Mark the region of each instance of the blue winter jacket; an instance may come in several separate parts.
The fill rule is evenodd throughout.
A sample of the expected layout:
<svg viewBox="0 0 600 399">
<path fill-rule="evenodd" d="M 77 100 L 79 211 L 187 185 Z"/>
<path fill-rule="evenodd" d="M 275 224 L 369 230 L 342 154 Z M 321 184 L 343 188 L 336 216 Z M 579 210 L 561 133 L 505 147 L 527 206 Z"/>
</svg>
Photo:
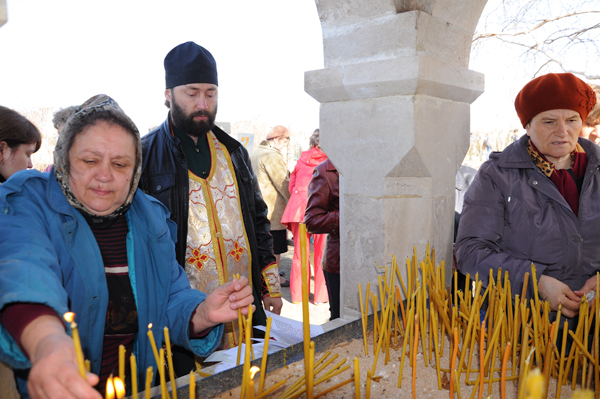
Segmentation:
<svg viewBox="0 0 600 399">
<path fill-rule="evenodd" d="M 108 299 L 107 283 L 101 253 L 90 227 L 80 213 L 68 203 L 53 174 L 29 170 L 18 172 L 0 186 L 0 310 L 9 304 L 23 302 L 45 304 L 61 315 L 69 311 L 75 312 L 85 358 L 91 360 L 91 371 L 97 374 L 100 370 Z M 206 356 L 215 350 L 221 338 L 223 327 L 219 326 L 202 339 L 189 339 L 189 321 L 194 310 L 207 295 L 191 288 L 183 268 L 176 263 L 174 244 L 177 226 L 169 219 L 168 210 L 158 201 L 138 190 L 130 208 L 126 213 L 129 230 L 127 237 L 127 251 L 130 279 L 137 306 L 139 330 L 134 343 L 134 352 L 137 360 L 138 386 L 144 386 L 146 368 L 152 365 L 156 371 L 156 364 L 147 335 L 148 324 L 153 322 L 153 332 L 158 345 L 163 341 L 163 326 L 169 327 L 171 342 L 192 351 L 200 356 Z M 29 369 L 31 364 L 4 327 L 0 324 L 0 359 L 15 369 Z"/>
</svg>

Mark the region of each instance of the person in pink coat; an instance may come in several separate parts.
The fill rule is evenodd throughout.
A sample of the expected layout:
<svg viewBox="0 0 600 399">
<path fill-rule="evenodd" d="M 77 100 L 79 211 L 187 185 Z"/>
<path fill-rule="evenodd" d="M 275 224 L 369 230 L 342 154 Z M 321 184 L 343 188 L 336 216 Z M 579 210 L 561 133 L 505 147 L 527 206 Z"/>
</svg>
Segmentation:
<svg viewBox="0 0 600 399">
<path fill-rule="evenodd" d="M 307 190 L 315 167 L 320 163 L 325 161 L 327 157 L 321 150 L 319 146 L 319 129 L 316 129 L 310 139 L 310 149 L 302 153 L 290 177 L 289 188 L 291 195 L 281 220 L 293 234 L 294 248 L 290 280 L 290 287 L 292 302 L 302 302 L 302 294 L 299 225 L 304 219 L 307 202 Z M 307 234 L 307 243 L 309 243 L 312 236 L 314 249 L 314 304 L 322 304 L 329 301 L 324 277 L 321 265 L 326 239 L 326 234 Z M 310 259 L 309 252 L 306 259 Z M 310 267 L 309 269 L 309 282 L 310 280 Z"/>
</svg>

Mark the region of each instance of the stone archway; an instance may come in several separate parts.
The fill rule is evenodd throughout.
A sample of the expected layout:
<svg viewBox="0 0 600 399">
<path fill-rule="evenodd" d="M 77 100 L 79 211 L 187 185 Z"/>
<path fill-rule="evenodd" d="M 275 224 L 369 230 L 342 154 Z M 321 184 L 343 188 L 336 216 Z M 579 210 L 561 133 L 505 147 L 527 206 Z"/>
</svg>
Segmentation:
<svg viewBox="0 0 600 399">
<path fill-rule="evenodd" d="M 452 236 L 454 216 L 455 175 L 469 147 L 470 105 L 483 91 L 484 75 L 468 69 L 472 37 L 479 18 L 487 0 L 359 0 L 315 0 L 322 25 L 325 69 L 305 72 L 305 91 L 320 102 L 321 145 L 340 172 L 341 288 L 342 318 L 353 318 L 359 315 L 356 287 L 359 282 L 377 284 L 377 276 L 384 272 L 374 264 L 389 265 L 393 253 L 402 264 L 415 245 L 421 257 L 428 242 L 436 249 L 437 260 L 445 260 L 448 277 L 452 261 Z"/>
</svg>

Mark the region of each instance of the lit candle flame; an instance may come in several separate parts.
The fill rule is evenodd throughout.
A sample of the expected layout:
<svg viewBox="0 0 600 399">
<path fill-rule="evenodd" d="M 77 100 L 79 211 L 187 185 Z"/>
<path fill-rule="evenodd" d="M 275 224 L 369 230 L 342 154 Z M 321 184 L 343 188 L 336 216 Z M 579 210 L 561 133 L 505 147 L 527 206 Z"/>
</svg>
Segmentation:
<svg viewBox="0 0 600 399">
<path fill-rule="evenodd" d="M 115 387 L 113 383 L 113 379 L 112 375 L 107 379 L 106 386 L 106 399 L 115 399 Z"/>
<path fill-rule="evenodd" d="M 68 312 L 63 315 L 63 316 L 65 320 L 69 323 L 72 323 L 74 320 L 75 314 L 72 312 Z"/>
<path fill-rule="evenodd" d="M 114 377 L 113 381 L 114 389 L 116 393 L 116 397 L 117 399 L 121 399 L 125 397 L 125 393 L 126 393 L 124 384 L 122 380 L 118 377 Z"/>
<path fill-rule="evenodd" d="M 148 329 L 152 329 L 153 324 L 151 323 L 148 324 Z"/>
<path fill-rule="evenodd" d="M 249 371 L 250 377 L 252 379 L 253 379 L 256 373 L 260 371 L 260 368 L 256 366 L 252 366 Z"/>
</svg>

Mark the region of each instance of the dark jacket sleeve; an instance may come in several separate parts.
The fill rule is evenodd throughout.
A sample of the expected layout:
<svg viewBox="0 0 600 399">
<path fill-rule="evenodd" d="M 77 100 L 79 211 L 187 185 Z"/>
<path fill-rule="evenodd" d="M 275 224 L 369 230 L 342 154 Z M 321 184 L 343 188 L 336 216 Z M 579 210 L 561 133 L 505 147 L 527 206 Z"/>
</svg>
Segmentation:
<svg viewBox="0 0 600 399">
<path fill-rule="evenodd" d="M 330 181 L 327 177 L 326 163 L 321 163 L 314 169 L 313 176 L 308 188 L 308 195 L 307 206 L 305 214 L 305 222 L 308 232 L 315 234 L 339 234 L 339 209 L 332 209 L 333 192 Z"/>
</svg>

